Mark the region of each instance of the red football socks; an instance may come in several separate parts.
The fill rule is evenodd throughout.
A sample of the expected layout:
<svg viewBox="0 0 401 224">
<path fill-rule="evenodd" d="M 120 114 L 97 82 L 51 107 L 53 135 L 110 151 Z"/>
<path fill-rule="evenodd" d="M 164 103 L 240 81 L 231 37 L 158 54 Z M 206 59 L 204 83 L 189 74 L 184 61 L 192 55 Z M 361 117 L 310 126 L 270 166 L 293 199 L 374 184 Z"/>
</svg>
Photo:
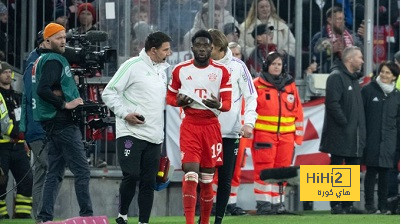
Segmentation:
<svg viewBox="0 0 401 224">
<path fill-rule="evenodd" d="M 200 185 L 200 200 L 201 220 L 201 224 L 209 224 L 209 220 L 213 203 L 213 194 L 212 183 L 208 183 L 206 184 L 201 182 Z"/>
<path fill-rule="evenodd" d="M 186 219 L 186 224 L 194 224 L 195 212 L 195 211 L 197 196 L 198 174 L 194 172 L 189 172 L 184 175 L 182 184 L 183 206 Z"/>
</svg>

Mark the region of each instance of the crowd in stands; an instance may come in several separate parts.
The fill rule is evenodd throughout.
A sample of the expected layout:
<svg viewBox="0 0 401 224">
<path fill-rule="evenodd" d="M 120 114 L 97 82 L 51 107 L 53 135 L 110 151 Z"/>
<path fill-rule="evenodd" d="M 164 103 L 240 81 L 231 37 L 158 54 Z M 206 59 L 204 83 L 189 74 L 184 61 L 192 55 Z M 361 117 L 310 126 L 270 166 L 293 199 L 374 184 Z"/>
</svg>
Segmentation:
<svg viewBox="0 0 401 224">
<path fill-rule="evenodd" d="M 286 71 L 295 77 L 295 28 L 297 24 L 295 20 L 295 2 L 291 1 L 263 0 L 216 0 L 214 7 L 214 21 L 209 24 L 209 17 L 208 13 L 211 7 L 205 0 L 132 0 L 130 7 L 130 35 L 129 46 L 125 46 L 124 36 L 125 24 L 125 3 L 116 2 L 116 19 L 112 20 L 105 19 L 105 9 L 101 0 L 49 0 L 38 2 L 37 31 L 41 30 L 45 25 L 52 21 L 60 23 L 71 33 L 83 34 L 91 30 L 106 30 L 109 34 L 109 41 L 105 44 L 117 49 L 119 55 L 124 55 L 125 48 L 129 47 L 130 56 L 135 56 L 143 46 L 145 38 L 149 33 L 159 30 L 172 36 L 172 51 L 190 51 L 190 37 L 200 29 L 216 28 L 226 33 L 235 30 L 235 40 L 241 47 L 243 58 L 254 77 L 258 76 L 262 60 L 257 57 L 265 57 L 268 52 L 275 50 L 286 56 L 285 65 Z M 364 1 L 303 1 L 302 41 L 303 59 L 307 61 L 302 63 L 310 64 L 314 61 L 318 63 L 317 72 L 328 73 L 332 62 L 338 59 L 338 53 L 345 47 L 351 45 L 362 46 L 365 33 L 364 24 Z M 399 50 L 399 8 L 395 0 L 380 0 L 374 10 L 374 60 L 375 66 L 387 59 L 392 59 L 392 55 Z M 19 63 L 21 57 L 19 39 L 21 28 L 19 24 L 21 9 L 12 1 L 3 0 L 0 4 L 0 58 L 19 68 L 23 68 Z M 257 29 L 260 24 L 265 24 L 270 31 L 266 38 L 261 27 Z M 344 39 L 344 45 L 336 41 L 340 36 Z M 333 5 L 338 7 L 334 12 L 328 11 Z"/>
</svg>

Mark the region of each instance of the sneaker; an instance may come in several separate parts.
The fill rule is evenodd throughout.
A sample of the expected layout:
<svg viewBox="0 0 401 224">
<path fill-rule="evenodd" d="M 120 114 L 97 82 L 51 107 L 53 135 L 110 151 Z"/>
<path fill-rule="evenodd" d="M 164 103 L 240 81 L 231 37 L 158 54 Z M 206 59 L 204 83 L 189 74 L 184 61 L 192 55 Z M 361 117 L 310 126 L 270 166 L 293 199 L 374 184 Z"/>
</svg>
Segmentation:
<svg viewBox="0 0 401 224">
<path fill-rule="evenodd" d="M 231 204 L 229 204 L 227 205 L 226 214 L 229 214 L 233 216 L 239 216 L 247 214 L 248 213 L 241 208 L 242 207 L 237 207 L 235 203 Z"/>
<path fill-rule="evenodd" d="M 392 214 L 390 210 L 377 210 L 375 214 L 390 215 Z"/>
<path fill-rule="evenodd" d="M 123 219 L 122 217 L 119 217 L 115 220 L 117 224 L 127 224 L 128 222 L 128 221 Z"/>
<path fill-rule="evenodd" d="M 0 215 L 0 220 L 3 219 L 10 219 L 10 218 L 8 214 L 4 215 Z"/>
<path fill-rule="evenodd" d="M 347 214 L 365 214 L 365 211 L 364 210 L 360 210 L 354 207 L 354 206 L 351 206 L 343 208 L 346 215 Z"/>
<path fill-rule="evenodd" d="M 284 203 L 280 203 L 278 204 L 274 204 L 272 207 L 272 208 L 274 212 L 274 213 L 279 214 L 283 214 L 288 213 L 285 207 Z"/>
<path fill-rule="evenodd" d="M 341 204 L 336 204 L 335 206 L 331 207 L 331 214 L 345 214 L 345 211 L 343 209 Z"/>
<path fill-rule="evenodd" d="M 107 163 L 105 161 L 99 160 L 96 166 L 98 168 L 102 168 L 107 167 Z"/>
<path fill-rule="evenodd" d="M 375 214 L 378 210 L 373 206 L 367 206 L 369 205 L 365 206 L 366 213 L 369 214 Z"/>
<path fill-rule="evenodd" d="M 272 204 L 270 202 L 258 201 L 257 202 L 257 207 L 256 205 L 257 210 L 256 214 L 259 215 L 270 215 L 275 214 L 274 210 L 272 208 Z"/>
<path fill-rule="evenodd" d="M 240 216 L 245 215 L 248 213 L 245 211 L 240 207 L 235 206 L 237 207 L 232 208 L 230 212 L 231 215 L 234 216 Z"/>
<path fill-rule="evenodd" d="M 22 213 L 16 213 L 14 218 L 19 219 L 31 219 L 32 218 L 30 214 Z"/>
<path fill-rule="evenodd" d="M 400 196 L 394 196 L 396 197 L 392 197 L 387 199 L 388 207 L 392 214 L 400 214 Z"/>
</svg>

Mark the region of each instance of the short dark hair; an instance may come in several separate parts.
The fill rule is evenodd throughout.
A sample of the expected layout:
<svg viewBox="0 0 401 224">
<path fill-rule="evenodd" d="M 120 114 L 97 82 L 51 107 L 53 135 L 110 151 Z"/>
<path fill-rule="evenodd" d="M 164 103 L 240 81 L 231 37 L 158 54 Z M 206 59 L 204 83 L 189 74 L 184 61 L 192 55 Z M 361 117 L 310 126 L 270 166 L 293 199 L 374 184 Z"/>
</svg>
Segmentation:
<svg viewBox="0 0 401 224">
<path fill-rule="evenodd" d="M 274 26 L 269 26 L 266 24 L 259 24 L 261 25 L 257 25 L 254 29 L 251 34 L 254 39 L 259 35 L 262 35 L 268 32 L 272 32 L 274 30 Z"/>
<path fill-rule="evenodd" d="M 384 61 L 386 62 L 382 62 L 379 66 L 377 71 L 377 75 L 381 74 L 380 73 L 380 72 L 384 66 L 388 67 L 391 72 L 394 76 L 398 78 L 400 72 L 400 68 L 399 67 L 395 62 L 391 61 Z"/>
<path fill-rule="evenodd" d="M 339 12 L 344 13 L 344 11 L 342 7 L 336 6 L 334 6 L 330 8 L 326 11 L 326 18 L 328 18 L 332 16 L 332 14 L 338 13 Z"/>
<path fill-rule="evenodd" d="M 157 49 L 158 49 L 161 47 L 163 43 L 172 41 L 171 37 L 166 34 L 162 32 L 158 31 L 150 34 L 146 37 L 145 44 L 145 50 L 146 52 L 150 50 L 150 49 L 154 47 Z"/>
<path fill-rule="evenodd" d="M 227 35 L 233 33 L 238 33 L 238 36 L 240 36 L 240 31 L 238 27 L 233 23 L 228 23 L 224 25 L 223 30 L 224 35 Z"/>
<path fill-rule="evenodd" d="M 194 43 L 196 38 L 200 37 L 204 37 L 209 39 L 211 44 L 212 42 L 213 44 L 213 40 L 211 34 L 207 31 L 202 29 L 198 31 L 193 35 L 193 36 L 191 40 L 192 45 Z"/>
<path fill-rule="evenodd" d="M 264 60 L 262 68 L 263 72 L 268 72 L 268 70 L 269 66 L 274 62 L 272 61 L 276 60 L 277 58 L 281 58 L 282 62 L 283 60 L 283 65 L 284 63 L 283 56 L 279 53 L 275 51 L 273 51 L 269 53 L 268 54 L 265 61 Z M 284 70 L 284 69 L 285 68 L 281 69 Z"/>
</svg>

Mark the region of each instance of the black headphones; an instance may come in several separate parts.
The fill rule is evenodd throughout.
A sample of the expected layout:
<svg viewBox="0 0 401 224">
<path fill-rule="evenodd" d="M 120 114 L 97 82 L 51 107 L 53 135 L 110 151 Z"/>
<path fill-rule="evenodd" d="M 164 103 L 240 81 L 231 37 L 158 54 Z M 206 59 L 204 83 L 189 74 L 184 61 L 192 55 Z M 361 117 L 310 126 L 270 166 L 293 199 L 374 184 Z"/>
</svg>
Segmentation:
<svg viewBox="0 0 401 224">
<path fill-rule="evenodd" d="M 266 61 L 267 60 L 263 60 L 262 67 L 262 71 L 264 72 L 268 72 L 268 67 Z"/>
<path fill-rule="evenodd" d="M 283 61 L 283 68 L 284 66 L 284 59 L 282 55 L 276 51 L 272 51 L 268 53 L 266 57 L 263 61 L 262 67 L 262 71 L 267 72 L 268 72 L 267 58 L 271 55 L 276 54 L 280 55 L 279 56 Z"/>
</svg>

